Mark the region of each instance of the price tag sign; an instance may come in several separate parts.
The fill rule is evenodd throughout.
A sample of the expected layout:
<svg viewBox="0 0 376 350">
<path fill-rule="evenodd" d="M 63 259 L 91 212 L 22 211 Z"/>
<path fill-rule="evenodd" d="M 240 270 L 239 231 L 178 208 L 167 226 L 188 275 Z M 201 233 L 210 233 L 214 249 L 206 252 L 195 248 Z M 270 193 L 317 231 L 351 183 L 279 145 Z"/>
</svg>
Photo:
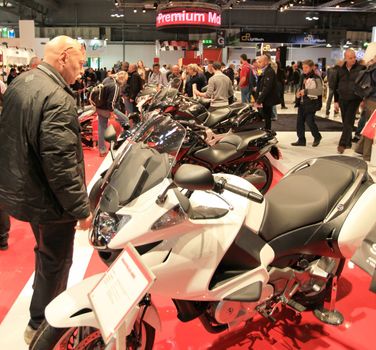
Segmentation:
<svg viewBox="0 0 376 350">
<path fill-rule="evenodd" d="M 150 288 L 155 280 L 155 276 L 147 266 L 143 264 L 141 257 L 131 244 L 127 244 L 125 248 L 101 279 L 88 296 L 93 308 L 93 310 L 99 323 L 102 336 L 106 344 L 111 340 L 122 325 L 132 309 L 139 303 Z"/>
</svg>

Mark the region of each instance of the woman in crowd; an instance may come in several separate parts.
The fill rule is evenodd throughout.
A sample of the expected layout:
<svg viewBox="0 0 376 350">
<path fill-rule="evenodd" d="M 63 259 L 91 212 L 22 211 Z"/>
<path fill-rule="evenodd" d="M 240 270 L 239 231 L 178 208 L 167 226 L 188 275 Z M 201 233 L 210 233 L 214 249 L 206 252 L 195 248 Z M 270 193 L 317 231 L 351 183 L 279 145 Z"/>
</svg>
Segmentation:
<svg viewBox="0 0 376 350">
<path fill-rule="evenodd" d="M 207 86 L 207 82 L 205 76 L 198 66 L 197 64 L 189 64 L 187 67 L 187 73 L 189 77 L 186 82 L 185 89 L 186 94 L 190 97 L 193 97 L 193 85 L 196 84 L 196 89 L 200 92 L 201 92 L 203 87 Z"/>
<path fill-rule="evenodd" d="M 137 71 L 141 78 L 143 82 L 144 83 L 145 83 L 147 76 L 147 70 L 145 66 L 143 61 L 141 60 L 140 59 L 137 63 Z"/>
<path fill-rule="evenodd" d="M 314 71 L 315 66 L 313 60 L 307 60 L 303 62 L 303 74 L 300 80 L 299 88 L 296 94 L 298 106 L 297 131 L 298 140 L 290 145 L 295 146 L 306 146 L 305 129 L 305 122 L 308 125 L 314 138 L 313 147 L 317 147 L 319 145 L 322 138 L 315 121 L 315 112 L 321 109 L 322 103 L 323 85 L 321 77 L 317 76 Z"/>
</svg>

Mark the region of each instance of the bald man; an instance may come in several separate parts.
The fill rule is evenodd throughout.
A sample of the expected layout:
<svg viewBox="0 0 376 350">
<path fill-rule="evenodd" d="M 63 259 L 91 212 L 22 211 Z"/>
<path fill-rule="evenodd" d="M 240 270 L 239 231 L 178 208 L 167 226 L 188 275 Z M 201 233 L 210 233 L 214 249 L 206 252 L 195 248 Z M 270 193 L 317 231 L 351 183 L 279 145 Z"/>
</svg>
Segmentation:
<svg viewBox="0 0 376 350">
<path fill-rule="evenodd" d="M 122 93 L 124 97 L 125 106 L 127 113 L 132 113 L 136 111 L 136 105 L 135 101 L 138 94 L 141 90 L 143 88 L 143 84 L 142 79 L 138 72 L 136 64 L 130 64 L 128 70 L 128 78 L 127 82 L 124 86 L 123 92 Z"/>
<path fill-rule="evenodd" d="M 360 97 L 356 95 L 354 91 L 355 81 L 361 70 L 365 69 L 365 67 L 359 64 L 356 59 L 355 50 L 349 49 L 344 52 L 344 64 L 336 70 L 335 84 L 333 89 L 334 93 L 335 106 L 335 110 L 341 109 L 341 114 L 343 126 L 342 134 L 337 148 L 338 154 L 343 154 L 346 149 L 351 148 L 352 144 L 352 132 L 354 127 L 355 117 L 361 101 Z"/>
<path fill-rule="evenodd" d="M 44 310 L 47 304 L 65 289 L 72 260 L 75 229 L 85 230 L 90 228 L 92 220 L 85 183 L 83 155 L 74 96 L 69 87 L 83 72 L 83 65 L 86 59 L 84 50 L 77 41 L 65 36 L 59 36 L 50 41 L 45 47 L 44 60 L 38 67 L 23 74 L 16 79 L 4 95 L 4 108 L 0 123 L 0 163 L 2 167 L 0 174 L 0 206 L 13 217 L 30 223 L 36 240 L 35 253 L 36 264 L 33 294 L 30 307 L 30 320 L 24 334 L 25 342 L 29 344 L 44 319 Z"/>
<path fill-rule="evenodd" d="M 256 99 L 255 107 L 262 110 L 262 114 L 265 121 L 265 128 L 270 130 L 272 126 L 273 106 L 280 104 L 280 100 L 277 82 L 277 77 L 275 72 L 271 65 L 270 57 L 266 55 L 263 55 L 257 58 L 257 63 L 259 68 L 262 72 L 257 82 Z"/>
</svg>

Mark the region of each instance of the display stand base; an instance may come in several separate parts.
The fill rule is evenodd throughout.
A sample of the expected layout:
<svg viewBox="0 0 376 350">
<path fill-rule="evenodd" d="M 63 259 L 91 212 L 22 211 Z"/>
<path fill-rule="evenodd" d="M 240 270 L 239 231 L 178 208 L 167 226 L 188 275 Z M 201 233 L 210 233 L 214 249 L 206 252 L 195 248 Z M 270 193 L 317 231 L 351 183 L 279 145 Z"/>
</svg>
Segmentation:
<svg viewBox="0 0 376 350">
<path fill-rule="evenodd" d="M 338 311 L 336 310 L 330 311 L 324 308 L 322 309 L 317 309 L 313 311 L 313 312 L 317 319 L 324 323 L 332 325 L 340 325 L 343 323 L 344 319 L 343 315 Z"/>
</svg>

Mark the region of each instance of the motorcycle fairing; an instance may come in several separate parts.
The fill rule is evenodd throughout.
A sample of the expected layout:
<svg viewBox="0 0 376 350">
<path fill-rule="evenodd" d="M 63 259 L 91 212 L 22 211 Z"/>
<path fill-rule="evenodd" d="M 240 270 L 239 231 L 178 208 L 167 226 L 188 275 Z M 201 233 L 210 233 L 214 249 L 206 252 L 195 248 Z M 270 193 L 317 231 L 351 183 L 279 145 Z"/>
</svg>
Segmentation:
<svg viewBox="0 0 376 350">
<path fill-rule="evenodd" d="M 92 309 L 92 306 L 89 300 L 88 295 L 98 283 L 103 276 L 103 274 L 97 274 L 83 280 L 79 283 L 68 289 L 55 298 L 45 309 L 45 316 L 49 324 L 55 328 L 88 327 L 93 327 L 99 329 L 101 328 Z M 144 316 L 144 321 L 157 330 L 161 330 L 161 321 L 156 308 L 153 304 L 148 307 Z M 136 307 L 127 317 L 125 324 L 129 326 L 126 333 L 128 335 L 132 331 L 133 325 L 139 313 L 139 307 Z"/>
</svg>

